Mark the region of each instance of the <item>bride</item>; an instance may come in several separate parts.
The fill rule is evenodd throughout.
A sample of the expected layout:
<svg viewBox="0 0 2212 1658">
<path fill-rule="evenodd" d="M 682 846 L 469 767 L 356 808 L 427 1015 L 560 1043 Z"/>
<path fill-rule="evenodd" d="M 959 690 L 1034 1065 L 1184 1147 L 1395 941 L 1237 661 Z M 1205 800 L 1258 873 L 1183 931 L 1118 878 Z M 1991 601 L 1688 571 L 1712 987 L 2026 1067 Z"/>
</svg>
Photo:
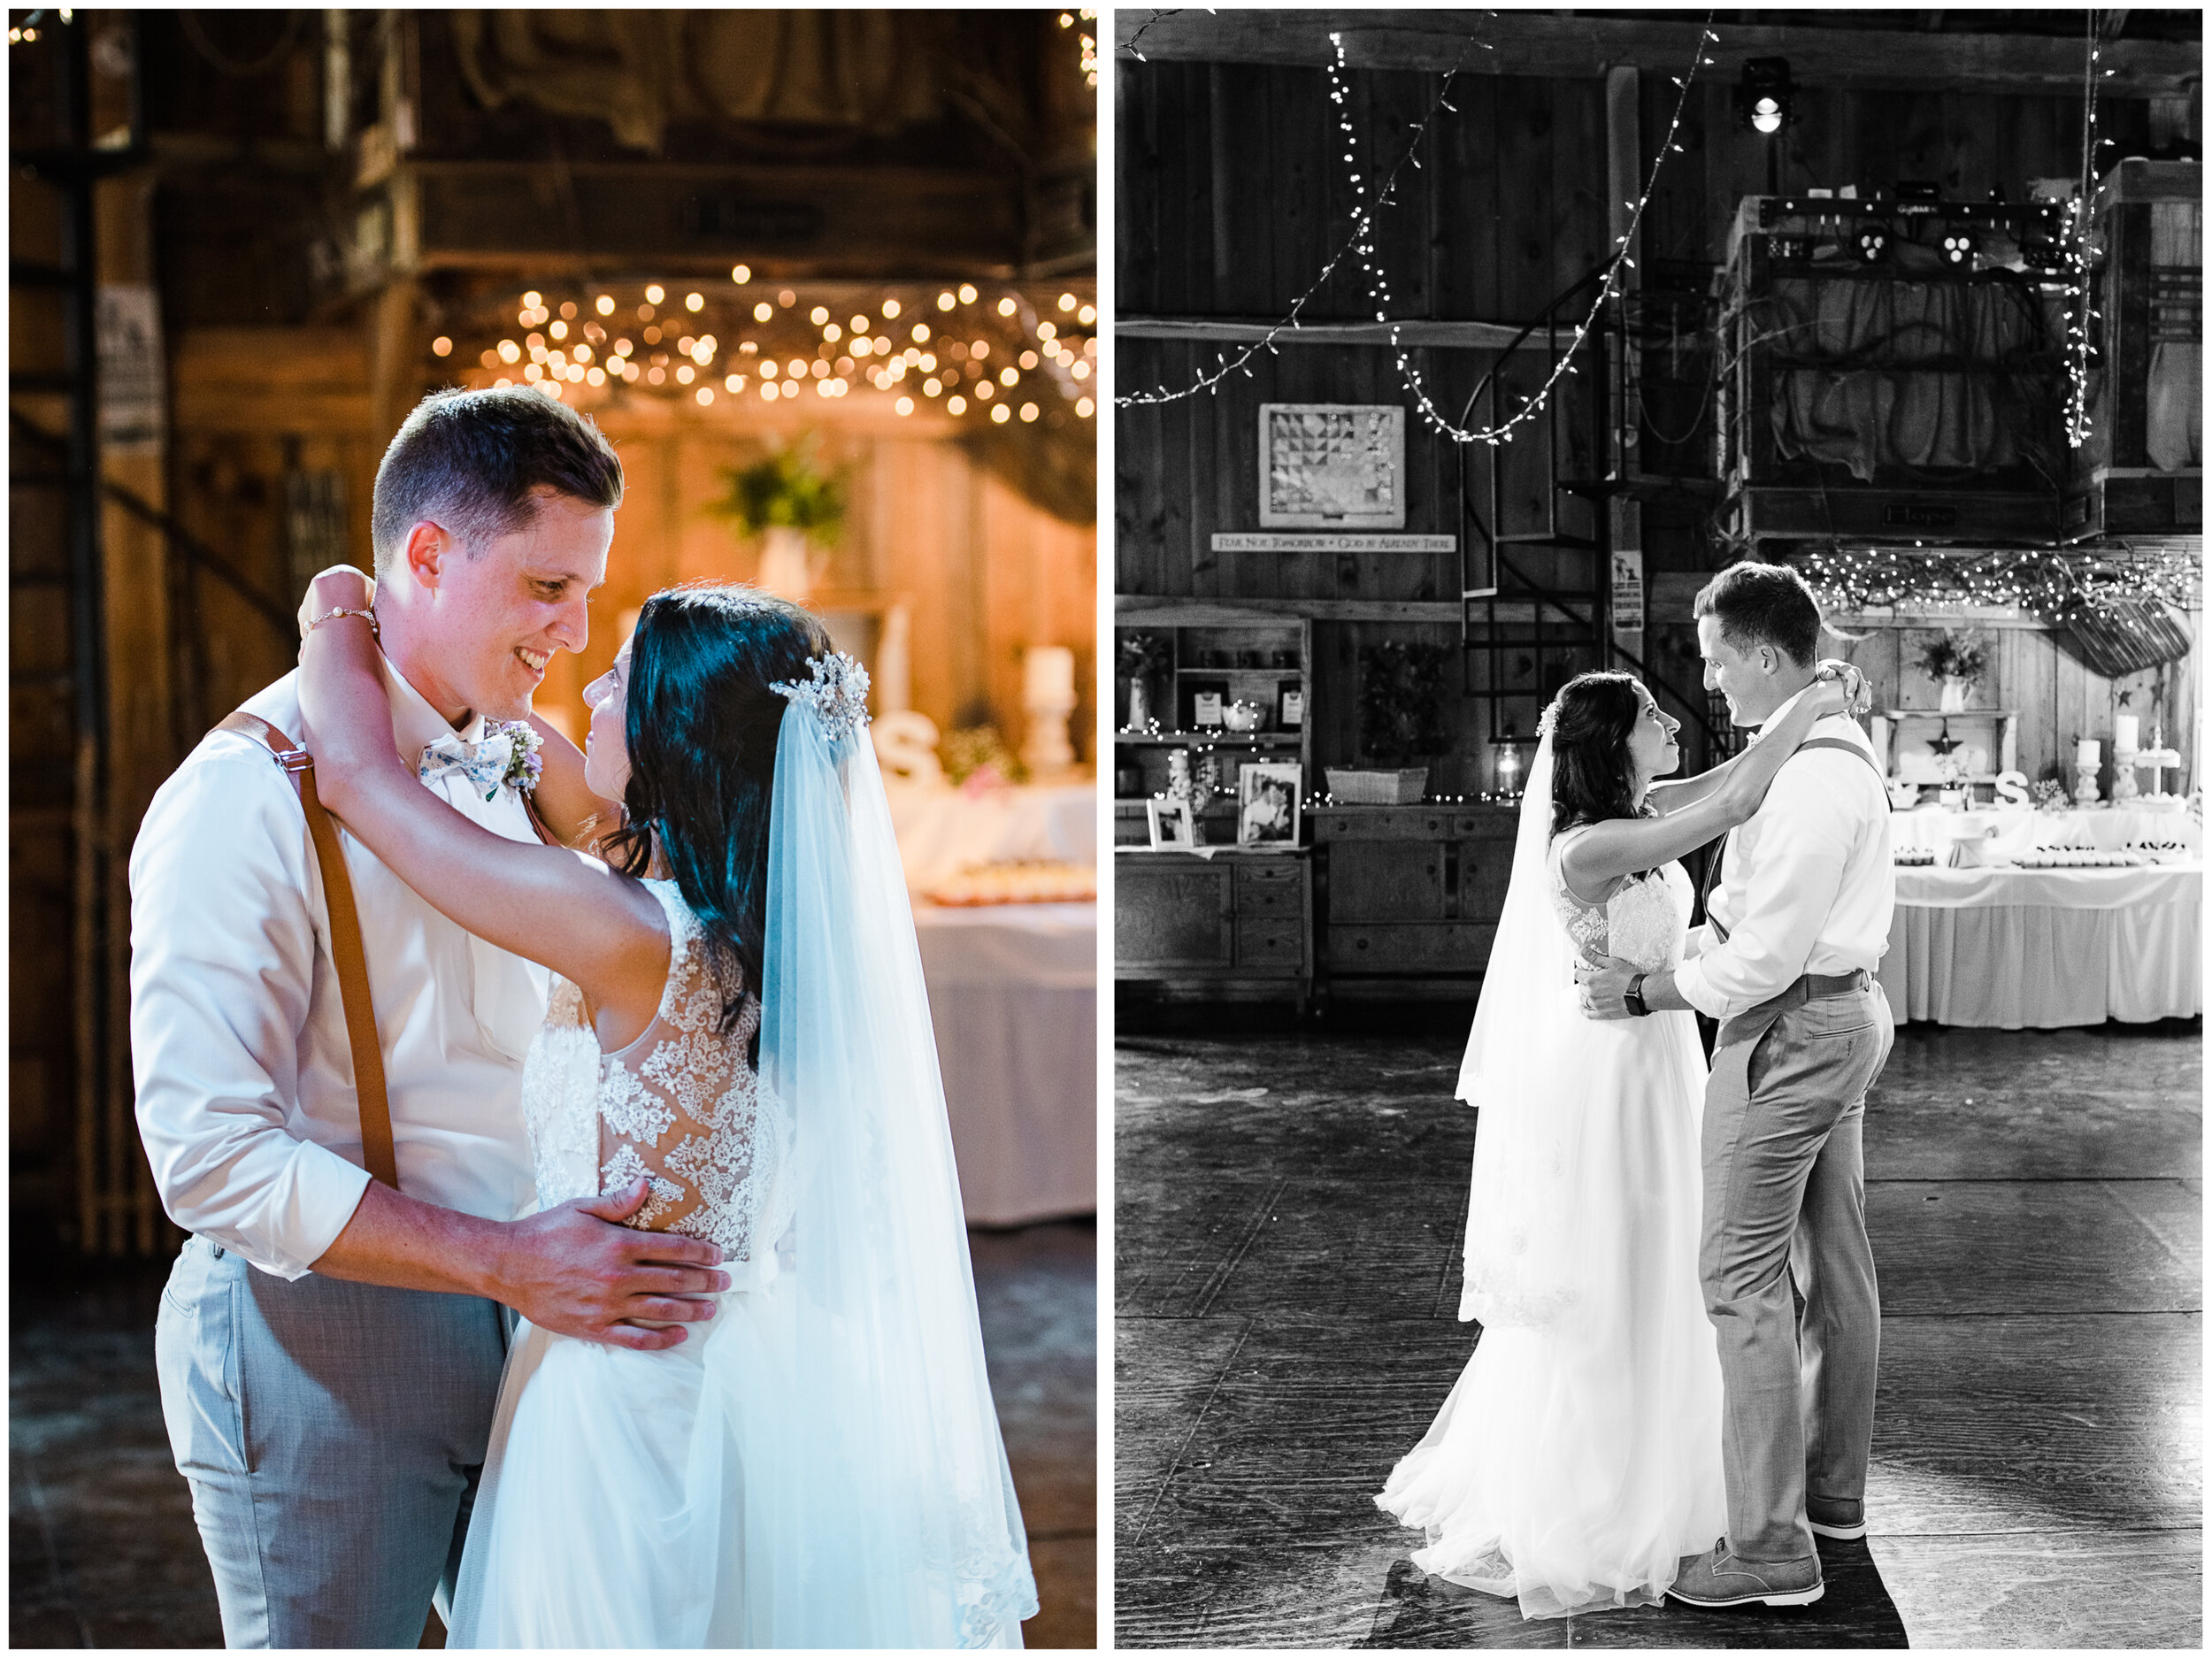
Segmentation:
<svg viewBox="0 0 2212 1658">
<path fill-rule="evenodd" d="M 1802 698 L 1742 756 L 1690 781 L 1654 786 L 1680 763 L 1674 721 L 1629 674 L 1593 672 L 1568 682 L 1546 713 L 1522 806 L 1511 878 L 1456 1093 L 1479 1110 L 1460 1318 L 1481 1323 L 1479 1344 L 1426 1436 L 1396 1466 L 1377 1503 L 1428 1539 L 1410 1558 L 1430 1574 L 1518 1602 L 1526 1618 L 1659 1603 L 1678 1566 L 1727 1528 L 1719 1442 L 1723 1384 L 1697 1275 L 1701 1194 L 1699 1129 L 1706 1071 L 1692 1014 L 1663 1012 L 1617 1023 L 1585 1020 L 1573 970 L 1618 956 L 1655 971 L 1682 957 L 1692 891 L 1677 859 L 1751 817 L 1783 763 L 1823 715 L 1843 710 L 1855 692 L 1826 681 Z"/>
<path fill-rule="evenodd" d="M 588 756 L 551 738 L 539 756 L 521 726 L 481 746 L 482 782 L 534 781 L 537 814 L 560 844 L 521 848 L 476 826 L 416 782 L 397 757 L 368 625 L 317 627 L 303 649 L 302 689 L 325 802 L 396 872 L 465 928 L 556 973 L 549 1016 L 526 1061 L 524 1098 L 541 1205 L 650 1183 L 633 1224 L 716 1241 L 733 1282 L 710 1321 L 673 1348 L 633 1351 L 522 1326 L 511 1347 L 454 1603 L 449 1645 L 531 1647 L 1014 1647 L 1036 1606 L 1025 1538 L 987 1379 L 958 1194 L 915 938 L 865 716 L 866 675 L 803 610 L 748 588 L 725 585 L 665 591 L 649 600 L 611 672 L 593 685 Z M 318 578 L 314 607 L 366 610 L 365 578 L 352 571 Z"/>
</svg>

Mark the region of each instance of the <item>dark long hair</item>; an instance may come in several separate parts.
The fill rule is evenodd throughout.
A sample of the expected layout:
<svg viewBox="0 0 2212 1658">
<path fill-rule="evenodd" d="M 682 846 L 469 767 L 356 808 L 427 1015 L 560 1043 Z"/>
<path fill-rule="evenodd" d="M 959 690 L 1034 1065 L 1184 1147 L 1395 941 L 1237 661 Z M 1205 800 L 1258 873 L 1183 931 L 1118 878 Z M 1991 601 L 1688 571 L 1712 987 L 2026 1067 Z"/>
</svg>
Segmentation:
<svg viewBox="0 0 2212 1658">
<path fill-rule="evenodd" d="M 700 921 L 725 994 L 722 1028 L 726 1034 L 762 986 L 770 816 L 779 731 L 787 703 L 770 685 L 809 679 L 808 659 L 833 649 L 818 620 L 796 606 L 739 585 L 702 584 L 659 592 L 643 604 L 633 640 L 625 723 L 631 771 L 624 795 L 625 822 L 603 844 L 610 863 L 626 875 L 643 877 L 657 843 L 685 900 Z"/>
<path fill-rule="evenodd" d="M 1565 685 L 1555 698 L 1553 736 L 1552 833 L 1555 835 L 1574 825 L 1641 816 L 1636 800 L 1629 741 L 1644 707 L 1634 676 L 1621 672 L 1594 672 L 1578 675 Z"/>
</svg>

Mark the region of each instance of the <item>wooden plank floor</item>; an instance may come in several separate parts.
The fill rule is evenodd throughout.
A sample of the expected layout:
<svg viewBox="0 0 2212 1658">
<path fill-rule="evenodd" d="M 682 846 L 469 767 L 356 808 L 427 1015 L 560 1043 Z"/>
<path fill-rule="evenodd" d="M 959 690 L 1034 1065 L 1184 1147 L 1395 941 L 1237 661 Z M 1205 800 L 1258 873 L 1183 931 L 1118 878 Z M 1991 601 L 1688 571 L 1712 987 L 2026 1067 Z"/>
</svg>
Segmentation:
<svg viewBox="0 0 2212 1658">
<path fill-rule="evenodd" d="M 164 1429 L 153 1362 L 153 1319 L 165 1270 L 122 1269 L 89 1284 L 62 1286 L 27 1264 L 11 1300 L 11 1646 L 221 1647 L 223 1639 L 211 1577 Z M 1029 1539 L 1041 1610 L 1023 1627 L 1028 1647 L 1088 1648 L 1096 1646 L 1096 1227 L 1089 1220 L 970 1233 L 989 1375 Z M 443 1630 L 433 1614 L 423 1645 L 442 1645 Z M 18 1239 L 19 1263 L 41 1259 Z"/>
<path fill-rule="evenodd" d="M 1828 1594 L 1804 1610 L 1719 1614 L 1669 1607 L 1527 1623 L 1511 1604 L 1425 1577 L 1406 1558 L 1417 1541 L 1372 1503 L 1392 1464 L 1424 1432 L 1471 1351 L 1476 1329 L 1455 1321 L 1473 1113 L 1452 1102 L 1459 1031 L 1398 1035 L 1122 1036 L 1117 1053 L 1117 1634 L 1122 1646 L 1955 1647 L 2197 1646 L 2201 1643 L 2201 1032 L 2196 1024 L 2020 1034 L 1907 1027 L 1868 1109 L 1868 1203 L 1886 1316 L 1866 1541 L 1822 1546 Z"/>
</svg>

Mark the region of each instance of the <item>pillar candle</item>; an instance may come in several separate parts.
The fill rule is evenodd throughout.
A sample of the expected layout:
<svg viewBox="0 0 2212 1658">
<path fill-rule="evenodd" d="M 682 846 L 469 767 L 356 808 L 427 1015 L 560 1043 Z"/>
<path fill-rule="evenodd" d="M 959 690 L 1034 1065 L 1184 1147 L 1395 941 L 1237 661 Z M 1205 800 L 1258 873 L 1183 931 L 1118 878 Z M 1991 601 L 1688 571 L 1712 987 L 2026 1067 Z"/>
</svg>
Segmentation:
<svg viewBox="0 0 2212 1658">
<path fill-rule="evenodd" d="M 2136 751 L 2139 746 L 2139 718 L 2133 715 L 2116 715 L 2115 722 L 2114 748 L 2118 754 Z"/>
<path fill-rule="evenodd" d="M 1025 705 L 1072 703 L 1074 697 L 1074 659 L 1071 649 L 1057 646 L 1032 646 L 1025 653 Z"/>
<path fill-rule="evenodd" d="M 2078 742 L 2077 765 L 2095 767 L 2100 762 L 2101 748 L 2098 740 L 2084 738 Z"/>
</svg>

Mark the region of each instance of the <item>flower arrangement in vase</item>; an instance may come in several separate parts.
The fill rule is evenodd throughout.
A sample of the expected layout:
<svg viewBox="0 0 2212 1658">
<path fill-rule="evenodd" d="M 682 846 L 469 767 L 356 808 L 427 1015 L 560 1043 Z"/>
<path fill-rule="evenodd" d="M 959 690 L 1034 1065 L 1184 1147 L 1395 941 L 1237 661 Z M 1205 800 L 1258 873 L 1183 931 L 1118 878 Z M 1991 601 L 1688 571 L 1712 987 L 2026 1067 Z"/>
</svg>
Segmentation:
<svg viewBox="0 0 2212 1658">
<path fill-rule="evenodd" d="M 1172 659 L 1172 645 L 1167 636 L 1133 632 L 1122 637 L 1117 653 L 1118 672 L 1130 679 L 1129 718 L 1123 730 L 1141 733 L 1152 729 L 1151 708 L 1152 677 L 1168 666 Z"/>
<path fill-rule="evenodd" d="M 763 549 L 757 586 L 795 603 L 804 603 L 821 571 L 813 549 L 833 547 L 841 537 L 848 505 L 850 467 L 825 468 L 818 460 L 818 440 L 811 434 L 791 445 L 774 449 L 750 467 L 724 471 L 730 489 L 709 511 L 730 523 L 741 535 L 762 537 Z"/>
<path fill-rule="evenodd" d="M 1987 671 L 1986 648 L 1979 640 L 1962 636 L 1947 629 L 1924 645 L 1919 656 L 1924 672 L 1940 684 L 1939 712 L 1963 712 L 1970 688 L 1983 681 Z"/>
</svg>

